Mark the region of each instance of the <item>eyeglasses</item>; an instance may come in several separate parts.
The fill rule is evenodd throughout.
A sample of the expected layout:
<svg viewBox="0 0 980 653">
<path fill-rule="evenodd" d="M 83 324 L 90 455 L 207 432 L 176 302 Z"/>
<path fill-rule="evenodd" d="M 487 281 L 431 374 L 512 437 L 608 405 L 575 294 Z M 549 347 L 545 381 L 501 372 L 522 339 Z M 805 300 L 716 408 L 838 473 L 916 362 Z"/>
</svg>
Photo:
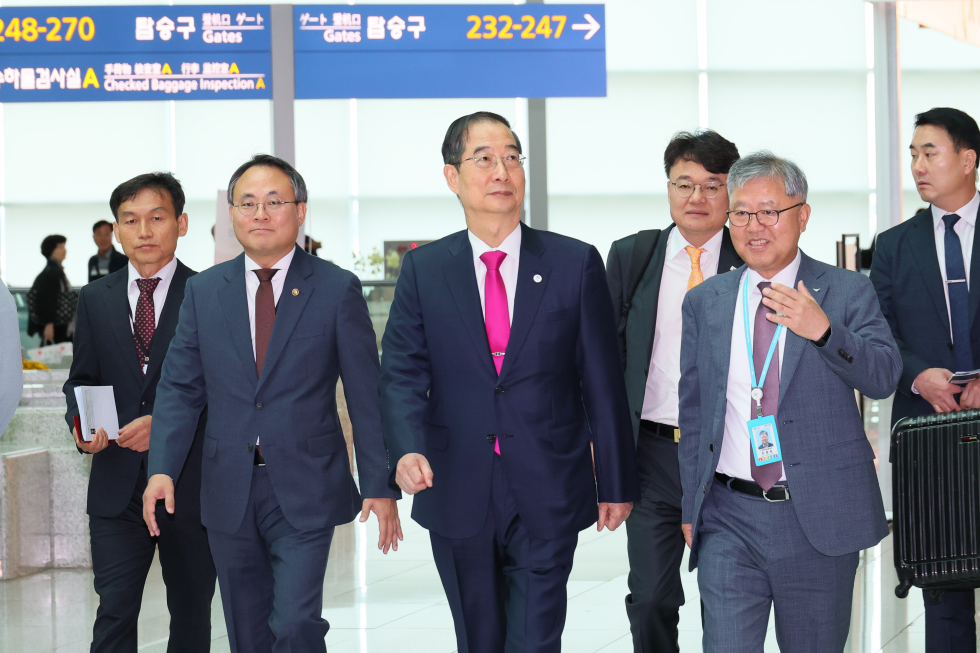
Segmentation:
<svg viewBox="0 0 980 653">
<path fill-rule="evenodd" d="M 702 184 L 696 184 L 686 181 L 681 182 L 670 182 L 675 188 L 678 195 L 685 198 L 693 195 L 696 187 L 700 187 L 703 195 L 707 198 L 713 198 L 717 196 L 724 185 L 716 182 L 710 182 Z"/>
<path fill-rule="evenodd" d="M 504 166 L 511 169 L 522 168 L 527 157 L 517 154 L 509 154 L 502 157 L 498 157 L 494 155 L 483 155 L 461 160 L 459 163 L 472 160 L 475 166 L 481 169 L 490 169 L 494 168 L 497 162 L 498 158 L 502 159 Z"/>
<path fill-rule="evenodd" d="M 779 210 L 764 210 L 756 212 L 748 212 L 743 210 L 729 211 L 725 211 L 729 219 L 732 226 L 740 227 L 744 227 L 748 225 L 753 215 L 761 226 L 773 226 L 777 224 L 780 214 L 805 204 L 801 202 L 790 207 Z"/>
<path fill-rule="evenodd" d="M 276 200 L 275 199 L 264 203 L 260 203 L 248 201 L 242 201 L 239 205 L 234 205 L 243 216 L 248 217 L 254 216 L 257 212 L 259 206 L 264 206 L 267 214 L 272 215 L 278 215 L 286 204 L 296 204 L 299 202 Z"/>
</svg>

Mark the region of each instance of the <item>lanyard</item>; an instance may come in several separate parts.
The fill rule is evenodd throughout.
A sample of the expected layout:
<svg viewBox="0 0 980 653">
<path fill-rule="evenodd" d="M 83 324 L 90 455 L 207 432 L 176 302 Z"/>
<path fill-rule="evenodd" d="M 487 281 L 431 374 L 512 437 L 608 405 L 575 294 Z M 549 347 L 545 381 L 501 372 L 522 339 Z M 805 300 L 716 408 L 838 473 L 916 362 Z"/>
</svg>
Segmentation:
<svg viewBox="0 0 980 653">
<path fill-rule="evenodd" d="M 761 404 L 764 382 L 768 372 L 771 361 L 783 329 L 783 325 L 778 325 L 771 342 L 761 375 L 757 382 L 754 362 L 752 338 L 750 334 L 750 328 L 748 306 L 748 279 L 743 285 L 743 291 L 742 295 L 743 305 L 744 329 L 752 387 L 751 398 L 756 401 L 759 418 L 763 416 Z"/>
</svg>

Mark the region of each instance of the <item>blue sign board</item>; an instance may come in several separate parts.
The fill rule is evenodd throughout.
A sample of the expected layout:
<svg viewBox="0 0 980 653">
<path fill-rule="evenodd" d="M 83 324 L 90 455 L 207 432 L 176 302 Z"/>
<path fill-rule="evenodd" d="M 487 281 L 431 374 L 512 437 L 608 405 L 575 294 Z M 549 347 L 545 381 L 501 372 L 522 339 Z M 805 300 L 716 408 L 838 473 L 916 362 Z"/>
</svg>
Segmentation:
<svg viewBox="0 0 980 653">
<path fill-rule="evenodd" d="M 271 61 L 270 8 L 266 5 L 228 5 L 198 6 L 168 6 L 108 7 L 0 7 L 0 102 L 222 99 L 271 99 Z"/>
<path fill-rule="evenodd" d="M 294 5 L 295 86 L 297 99 L 339 98 L 581 97 L 606 95 L 604 5 L 486 5 Z"/>
</svg>

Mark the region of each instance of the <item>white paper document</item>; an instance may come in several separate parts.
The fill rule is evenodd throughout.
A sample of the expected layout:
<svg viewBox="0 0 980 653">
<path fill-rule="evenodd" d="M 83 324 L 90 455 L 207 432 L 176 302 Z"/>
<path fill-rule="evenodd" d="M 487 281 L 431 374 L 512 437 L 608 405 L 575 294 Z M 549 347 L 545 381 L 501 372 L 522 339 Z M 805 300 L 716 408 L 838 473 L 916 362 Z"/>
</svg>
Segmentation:
<svg viewBox="0 0 980 653">
<path fill-rule="evenodd" d="M 78 386 L 74 389 L 80 416 L 81 427 L 80 434 L 83 440 L 92 441 L 99 428 L 104 429 L 111 441 L 118 438 L 119 425 L 112 386 Z"/>
</svg>

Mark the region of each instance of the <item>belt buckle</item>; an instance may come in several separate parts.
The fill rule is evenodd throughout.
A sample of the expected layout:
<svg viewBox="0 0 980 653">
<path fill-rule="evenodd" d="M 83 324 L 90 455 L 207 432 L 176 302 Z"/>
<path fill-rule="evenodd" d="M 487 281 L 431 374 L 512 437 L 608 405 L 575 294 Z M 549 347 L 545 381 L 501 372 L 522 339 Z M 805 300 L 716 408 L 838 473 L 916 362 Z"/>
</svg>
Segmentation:
<svg viewBox="0 0 980 653">
<path fill-rule="evenodd" d="M 782 486 L 772 486 L 775 487 L 782 487 L 785 494 L 785 498 L 781 499 L 770 499 L 767 495 L 767 490 L 762 489 L 763 498 L 767 501 L 771 503 L 775 503 L 782 502 L 790 500 L 790 493 L 788 487 Z"/>
<path fill-rule="evenodd" d="M 674 428 L 673 431 L 673 439 L 675 443 L 679 443 L 680 437 L 680 429 L 678 428 Z"/>
</svg>

